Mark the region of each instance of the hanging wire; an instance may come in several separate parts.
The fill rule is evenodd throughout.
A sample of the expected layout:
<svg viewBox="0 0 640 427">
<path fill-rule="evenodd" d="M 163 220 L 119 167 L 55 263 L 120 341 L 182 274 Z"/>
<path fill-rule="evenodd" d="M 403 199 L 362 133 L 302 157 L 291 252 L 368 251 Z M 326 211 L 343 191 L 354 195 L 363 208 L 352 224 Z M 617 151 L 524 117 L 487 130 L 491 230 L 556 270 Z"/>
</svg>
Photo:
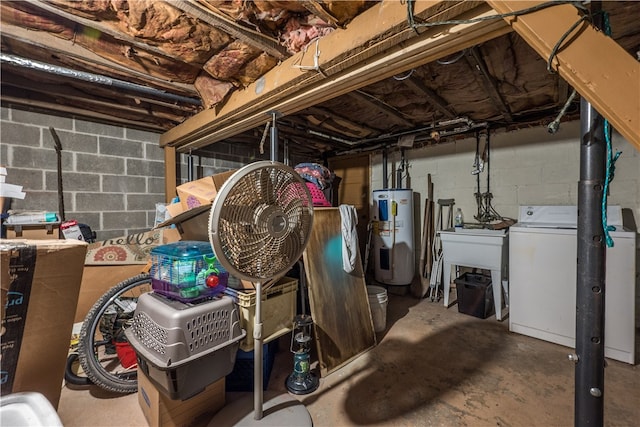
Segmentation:
<svg viewBox="0 0 640 427">
<path fill-rule="evenodd" d="M 418 34 L 417 28 L 422 27 L 432 27 L 444 25 L 451 25 L 468 24 L 510 17 L 515 17 L 531 13 L 551 7 L 563 4 L 571 4 L 584 13 L 579 19 L 562 35 L 552 50 L 547 63 L 547 70 L 551 73 L 555 72 L 552 67 L 552 63 L 565 39 L 583 22 L 591 20 L 589 9 L 580 2 L 574 1 L 550 1 L 527 8 L 511 12 L 486 16 L 481 16 L 476 18 L 459 20 L 451 20 L 416 23 L 413 8 L 413 4 L 416 0 L 407 0 L 407 17 L 409 25 Z M 458 61 L 464 54 L 464 50 L 458 58 L 454 59 L 453 62 L 444 62 L 436 61 L 442 65 L 446 65 Z"/>
<path fill-rule="evenodd" d="M 553 48 L 549 56 L 547 63 L 547 71 L 552 74 L 556 72 L 552 69 L 552 63 L 554 58 L 556 57 L 561 45 L 570 34 L 581 24 L 585 21 L 590 21 L 590 15 L 582 15 L 560 38 Z"/>
<path fill-rule="evenodd" d="M 572 4 L 581 11 L 588 14 L 588 10 L 581 2 L 571 1 L 550 1 L 527 8 L 511 12 L 500 14 L 485 16 L 469 19 L 426 22 L 416 23 L 413 11 L 413 4 L 416 0 L 407 0 L 408 16 L 409 25 L 415 30 L 419 27 L 431 27 L 443 25 L 453 25 L 474 23 L 515 16 L 519 16 L 531 13 L 551 7 L 563 4 Z"/>
<path fill-rule="evenodd" d="M 415 67 L 414 69 L 411 69 L 407 74 L 403 76 L 399 76 L 395 75 L 392 77 L 397 81 L 402 81 L 407 79 L 412 76 L 412 75 L 415 71 Z"/>
<path fill-rule="evenodd" d="M 611 129 L 608 119 L 604 118 L 604 132 L 607 150 L 606 167 L 605 178 L 601 208 L 602 216 L 602 224 L 607 247 L 614 247 L 614 241 L 610 235 L 610 231 L 615 231 L 615 227 L 607 225 L 607 201 L 609 188 L 609 184 L 613 181 L 615 172 L 615 164 L 622 152 L 618 150 L 614 156 L 612 152 Z M 604 32 L 607 36 L 611 36 L 611 30 L 609 18 L 609 14 L 604 11 L 603 20 Z"/>
<path fill-rule="evenodd" d="M 263 133 L 259 146 L 259 150 L 260 154 L 264 154 L 264 143 L 268 134 L 268 133 L 270 126 L 271 121 L 267 121 L 264 128 Z"/>
<path fill-rule="evenodd" d="M 455 63 L 458 61 L 466 54 L 467 50 L 463 49 L 460 53 L 453 58 L 452 59 L 444 60 L 439 59 L 435 61 L 441 65 L 450 65 Z"/>
</svg>

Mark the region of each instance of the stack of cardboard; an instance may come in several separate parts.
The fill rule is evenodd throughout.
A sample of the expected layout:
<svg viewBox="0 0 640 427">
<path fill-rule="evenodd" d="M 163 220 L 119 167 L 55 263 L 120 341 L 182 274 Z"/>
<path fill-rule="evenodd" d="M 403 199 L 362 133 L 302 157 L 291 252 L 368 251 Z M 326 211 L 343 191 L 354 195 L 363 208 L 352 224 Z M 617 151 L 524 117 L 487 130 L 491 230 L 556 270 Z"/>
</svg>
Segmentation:
<svg viewBox="0 0 640 427">
<path fill-rule="evenodd" d="M 179 199 L 178 203 L 172 203 L 167 206 L 167 210 L 172 218 L 176 217 L 185 212 L 201 206 L 210 205 L 222 185 L 236 170 L 229 171 L 209 176 L 180 185 L 176 189 Z"/>
<path fill-rule="evenodd" d="M 1 359 L 2 363 L 1 394 L 32 391 L 41 393 L 57 408 L 60 396 L 73 322 L 73 313 L 77 303 L 87 243 L 81 241 L 65 240 L 0 240 L 0 287 L 2 299 L 0 307 L 0 315 L 2 319 L 2 332 Z"/>
</svg>

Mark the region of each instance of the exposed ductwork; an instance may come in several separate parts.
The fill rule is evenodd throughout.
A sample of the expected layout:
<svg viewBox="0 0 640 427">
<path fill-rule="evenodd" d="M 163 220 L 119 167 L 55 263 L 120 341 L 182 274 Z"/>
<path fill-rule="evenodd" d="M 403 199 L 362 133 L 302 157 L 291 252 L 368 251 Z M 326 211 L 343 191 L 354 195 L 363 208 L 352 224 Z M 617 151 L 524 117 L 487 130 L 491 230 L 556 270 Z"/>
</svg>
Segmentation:
<svg viewBox="0 0 640 427">
<path fill-rule="evenodd" d="M 27 59 L 14 55 L 0 53 L 0 62 L 15 66 L 66 77 L 111 87 L 135 92 L 161 98 L 175 102 L 192 104 L 193 105 L 201 105 L 200 99 L 187 97 L 173 94 L 153 88 L 121 80 L 111 78 L 96 74 L 73 70 L 68 68 L 49 64 L 43 62 Z"/>
</svg>

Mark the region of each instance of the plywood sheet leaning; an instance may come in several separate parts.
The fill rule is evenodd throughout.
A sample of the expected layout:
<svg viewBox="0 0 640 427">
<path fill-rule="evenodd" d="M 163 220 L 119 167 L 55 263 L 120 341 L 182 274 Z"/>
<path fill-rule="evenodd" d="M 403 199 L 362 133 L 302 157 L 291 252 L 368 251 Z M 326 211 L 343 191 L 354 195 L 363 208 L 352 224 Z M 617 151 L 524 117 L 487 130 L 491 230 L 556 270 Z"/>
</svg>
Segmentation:
<svg viewBox="0 0 640 427">
<path fill-rule="evenodd" d="M 314 212 L 314 224 L 308 244 L 304 252 L 304 263 L 309 293 L 310 308 L 314 323 L 314 338 L 316 342 L 321 376 L 327 375 L 376 345 L 376 339 L 368 299 L 366 286 L 359 253 L 356 260 L 356 267 L 352 273 L 346 273 L 342 266 L 342 250 L 341 217 L 339 208 L 316 208 Z"/>
</svg>

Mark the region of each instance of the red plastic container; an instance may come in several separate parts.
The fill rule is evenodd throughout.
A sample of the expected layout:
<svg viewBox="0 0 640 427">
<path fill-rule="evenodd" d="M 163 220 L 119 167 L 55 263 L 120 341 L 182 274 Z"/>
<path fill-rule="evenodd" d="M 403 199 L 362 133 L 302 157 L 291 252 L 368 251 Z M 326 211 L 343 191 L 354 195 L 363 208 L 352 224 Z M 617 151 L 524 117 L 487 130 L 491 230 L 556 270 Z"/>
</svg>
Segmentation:
<svg viewBox="0 0 640 427">
<path fill-rule="evenodd" d="M 127 369 L 136 367 L 137 363 L 136 353 L 131 345 L 127 342 L 115 342 L 116 349 L 116 353 L 119 359 L 122 366 Z"/>
</svg>

